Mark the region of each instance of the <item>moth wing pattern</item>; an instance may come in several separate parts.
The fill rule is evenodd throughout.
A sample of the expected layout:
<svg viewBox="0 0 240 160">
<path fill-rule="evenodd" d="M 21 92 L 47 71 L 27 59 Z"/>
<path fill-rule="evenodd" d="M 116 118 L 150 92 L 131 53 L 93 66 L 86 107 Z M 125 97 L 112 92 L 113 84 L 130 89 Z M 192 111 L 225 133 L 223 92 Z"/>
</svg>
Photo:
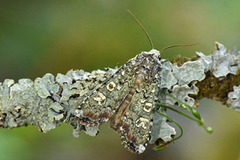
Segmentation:
<svg viewBox="0 0 240 160">
<path fill-rule="evenodd" d="M 150 139 L 150 135 L 154 113 L 154 98 L 156 98 L 157 88 L 157 83 L 151 82 L 153 83 L 150 83 L 144 82 L 140 84 L 132 98 L 131 103 L 128 110 L 124 116 L 120 117 L 120 122 L 118 122 L 117 117 L 112 118 L 110 122 L 111 127 L 115 130 L 121 134 L 121 139 L 123 146 L 129 150 L 129 151 L 140 154 L 141 153 L 145 150 L 148 143 Z M 116 122 L 120 123 L 121 124 L 116 124 Z"/>
<path fill-rule="evenodd" d="M 98 126 L 107 121 L 111 118 L 111 128 L 121 133 L 122 142 L 126 148 L 135 153 L 142 153 L 145 149 L 150 138 L 150 134 L 152 125 L 152 121 L 154 113 L 154 99 L 156 96 L 158 86 L 160 78 L 159 74 L 162 66 L 160 52 L 153 49 L 149 52 L 143 52 L 127 62 L 114 74 L 99 87 L 94 90 L 79 106 L 75 111 L 75 115 L 81 124 L 87 126 Z"/>
<path fill-rule="evenodd" d="M 133 79 L 134 75 L 132 71 L 132 69 L 133 65 L 131 60 L 130 59 L 127 63 L 122 66 L 119 70 L 103 83 L 100 87 L 96 88 L 79 106 L 75 111 L 75 116 L 79 119 L 81 124 L 83 125 L 90 126 L 97 126 L 103 123 L 108 121 L 109 119 L 114 113 L 120 104 L 121 102 L 128 93 L 129 92 L 129 88 L 134 85 L 133 84 L 135 79 Z"/>
</svg>

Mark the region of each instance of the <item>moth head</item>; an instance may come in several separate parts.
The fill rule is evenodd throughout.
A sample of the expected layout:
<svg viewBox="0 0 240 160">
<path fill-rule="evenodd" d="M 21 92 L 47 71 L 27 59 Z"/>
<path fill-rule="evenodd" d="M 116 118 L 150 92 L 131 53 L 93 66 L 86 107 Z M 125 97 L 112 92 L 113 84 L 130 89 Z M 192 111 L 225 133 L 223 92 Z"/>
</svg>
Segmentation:
<svg viewBox="0 0 240 160">
<path fill-rule="evenodd" d="M 153 49 L 148 52 L 145 52 L 145 54 L 155 55 L 156 56 L 160 56 L 160 51 L 156 50 L 157 49 Z"/>
</svg>

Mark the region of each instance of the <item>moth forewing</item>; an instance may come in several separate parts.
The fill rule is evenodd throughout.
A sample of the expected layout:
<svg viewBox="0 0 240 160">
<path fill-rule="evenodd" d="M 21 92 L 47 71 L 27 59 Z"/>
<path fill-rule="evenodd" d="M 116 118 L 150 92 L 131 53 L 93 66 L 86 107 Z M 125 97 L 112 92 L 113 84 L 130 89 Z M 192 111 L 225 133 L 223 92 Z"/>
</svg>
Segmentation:
<svg viewBox="0 0 240 160">
<path fill-rule="evenodd" d="M 81 124 L 83 125 L 92 126 L 96 126 L 108 121 L 110 117 L 114 114 L 118 107 L 125 97 L 128 94 L 129 90 L 134 83 L 134 78 L 133 80 L 134 75 L 132 72 L 133 65 L 131 60 L 125 64 L 121 67 L 120 66 L 119 70 L 108 79 L 104 82 L 103 82 L 101 86 L 95 89 L 78 107 L 75 111 L 75 116 L 79 119 Z"/>
<path fill-rule="evenodd" d="M 154 113 L 154 98 L 157 91 L 156 90 L 157 83 L 152 83 L 142 82 L 139 86 L 132 99 L 129 108 L 124 116 L 121 116 L 120 121 L 116 119 L 119 118 L 119 117 L 115 117 L 115 119 L 111 119 L 111 123 L 111 127 L 120 133 L 121 135 L 122 144 L 126 147 L 129 151 L 137 153 L 141 153 L 145 150 L 147 145 L 149 141 L 151 128 L 152 126 L 152 121 Z M 114 123 L 118 123 L 121 125 L 118 125 L 112 126 L 112 124 L 116 124 Z M 115 113 L 118 114 L 118 112 Z M 118 128 L 115 127 L 118 126 Z"/>
</svg>

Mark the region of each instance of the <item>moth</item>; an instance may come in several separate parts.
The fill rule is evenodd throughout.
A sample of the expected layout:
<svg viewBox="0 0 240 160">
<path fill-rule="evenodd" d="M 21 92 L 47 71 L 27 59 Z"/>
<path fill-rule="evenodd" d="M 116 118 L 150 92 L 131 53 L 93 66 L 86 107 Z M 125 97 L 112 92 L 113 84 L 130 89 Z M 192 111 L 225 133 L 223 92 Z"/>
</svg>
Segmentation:
<svg viewBox="0 0 240 160">
<path fill-rule="evenodd" d="M 77 108 L 75 112 L 81 124 L 87 126 L 98 126 L 106 122 L 110 121 L 110 126 L 115 130 L 121 134 L 122 144 L 130 151 L 136 153 L 141 153 L 145 150 L 150 137 L 155 105 L 158 102 L 157 97 L 159 85 L 160 84 L 161 60 L 160 52 L 154 49 L 148 52 L 143 52 L 131 59 L 121 67 L 108 79 L 99 87 L 94 90 L 92 94 L 85 99 L 81 105 Z"/>
</svg>

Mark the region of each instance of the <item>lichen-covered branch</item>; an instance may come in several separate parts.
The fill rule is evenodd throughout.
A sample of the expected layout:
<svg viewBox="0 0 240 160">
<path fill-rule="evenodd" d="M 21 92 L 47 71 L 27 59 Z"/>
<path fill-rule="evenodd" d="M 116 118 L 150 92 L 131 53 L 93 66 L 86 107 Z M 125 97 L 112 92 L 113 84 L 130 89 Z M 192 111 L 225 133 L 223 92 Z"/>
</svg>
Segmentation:
<svg viewBox="0 0 240 160">
<path fill-rule="evenodd" d="M 201 98 L 208 98 L 219 101 L 231 108 L 235 109 L 236 111 L 240 111 L 240 92 L 239 88 L 240 84 L 240 52 L 235 50 L 231 51 L 227 51 L 225 47 L 221 43 L 216 42 L 216 48 L 212 55 L 206 56 L 202 52 L 197 52 L 197 56 L 191 59 L 183 57 L 178 57 L 173 60 L 173 62 L 182 67 L 177 67 L 184 71 L 185 78 L 194 77 L 199 77 L 196 82 L 192 80 L 192 83 L 186 83 L 189 84 L 194 84 L 194 88 L 198 90 L 198 92 L 189 95 L 194 99 L 196 105 Z M 198 70 L 193 71 L 192 66 L 196 66 L 193 68 L 198 68 Z M 178 75 L 184 74 L 181 71 Z M 186 68 L 190 67 L 190 72 Z"/>
<path fill-rule="evenodd" d="M 41 78 L 37 78 L 33 81 L 29 79 L 20 79 L 16 84 L 12 79 L 7 79 L 2 83 L 0 83 L 0 127 L 9 129 L 29 125 L 33 125 L 41 131 L 45 133 L 55 128 L 62 123 L 67 123 L 74 126 L 73 135 L 78 137 L 81 130 L 94 137 L 99 130 L 98 126 L 82 125 L 76 116 L 76 108 L 82 104 L 86 98 L 90 95 L 104 82 L 116 73 L 117 69 L 108 69 L 105 71 L 98 70 L 90 73 L 79 70 L 71 70 L 65 75 L 59 73 L 56 77 L 48 73 Z M 218 100 L 237 111 L 240 111 L 240 52 L 234 51 L 228 52 L 222 44 L 216 42 L 216 49 L 211 55 L 207 56 L 200 52 L 197 52 L 197 56 L 192 59 L 188 59 L 179 57 L 172 62 L 165 60 L 161 60 L 162 64 L 161 76 L 161 81 L 159 85 L 159 89 L 167 91 L 180 100 L 192 107 L 197 105 L 199 100 L 205 97 Z M 172 136 L 176 134 L 175 129 L 168 124 L 166 118 L 160 115 L 155 113 L 153 120 L 153 126 L 151 130 L 151 138 L 149 143 L 153 143 L 160 139 L 164 142 L 168 142 L 172 140 Z M 160 102 L 169 105 L 175 105 L 176 101 L 165 95 L 159 94 Z M 102 96 L 98 98 L 107 98 Z"/>
<path fill-rule="evenodd" d="M 48 73 L 41 78 L 37 78 L 34 82 L 29 79 L 20 79 L 17 84 L 12 80 L 6 79 L 0 86 L 0 127 L 5 128 L 12 128 L 29 125 L 34 125 L 41 131 L 45 133 L 49 131 L 59 125 L 63 122 L 71 123 L 75 126 L 77 122 L 71 121 L 71 116 L 73 109 L 80 104 L 87 95 L 91 94 L 94 88 L 100 84 L 116 71 L 115 69 L 110 69 L 106 71 L 97 70 L 91 73 L 85 72 L 82 70 L 71 70 L 65 75 L 59 74 L 55 77 L 51 74 Z"/>
</svg>

